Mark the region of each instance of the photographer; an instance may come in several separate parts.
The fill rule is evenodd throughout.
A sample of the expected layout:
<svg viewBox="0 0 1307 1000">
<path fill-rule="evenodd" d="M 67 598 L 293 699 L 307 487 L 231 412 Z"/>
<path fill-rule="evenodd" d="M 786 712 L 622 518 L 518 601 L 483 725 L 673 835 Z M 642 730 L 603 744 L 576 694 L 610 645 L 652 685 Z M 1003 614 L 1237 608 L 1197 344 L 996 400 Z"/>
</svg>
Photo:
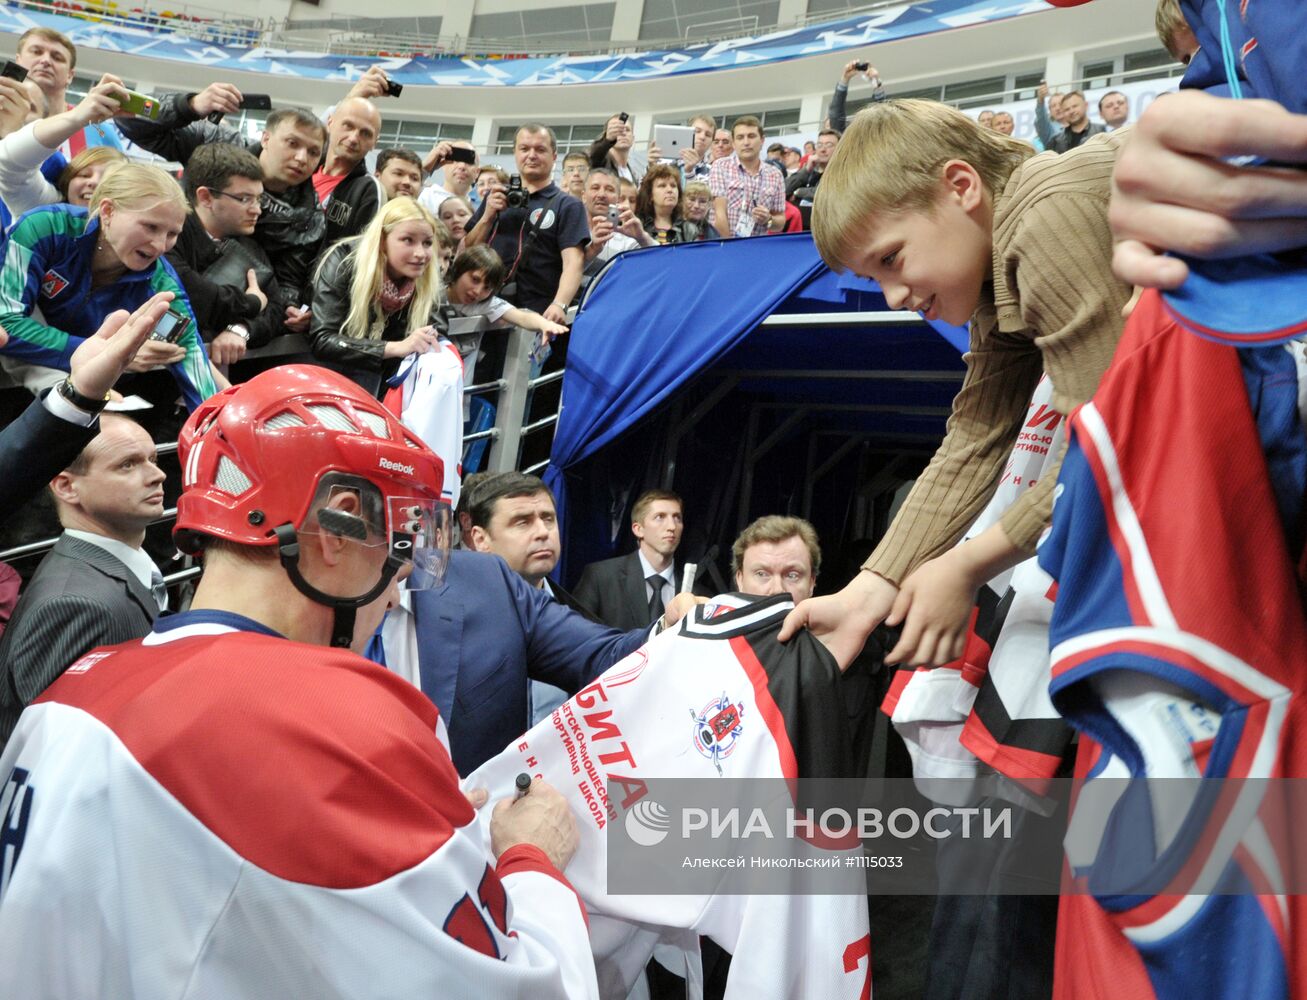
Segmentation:
<svg viewBox="0 0 1307 1000">
<path fill-rule="evenodd" d="M 619 205 L 619 184 L 617 176 L 606 168 L 593 168 L 586 178 L 583 202 L 590 224 L 591 241 L 586 248 L 586 274 L 596 274 L 608 260 L 620 253 L 644 246 L 651 246 L 655 243 L 632 210 Z"/>
<path fill-rule="evenodd" d="M 41 171 L 41 166 L 58 152 L 61 145 L 86 128 L 122 114 L 121 104 L 127 95 L 121 79 L 106 73 L 75 108 L 44 118 L 37 118 L 0 140 L 0 197 L 15 218 L 32 208 L 65 200 L 65 196 Z M 122 161 L 122 154 L 112 147 L 90 147 L 102 151 L 95 156 Z M 85 150 L 80 156 L 87 157 Z"/>
<path fill-rule="evenodd" d="M 603 134 L 588 148 L 590 167 L 607 167 L 620 177 L 638 185 L 644 171 L 630 159 L 633 142 L 633 128 L 626 112 L 620 112 L 607 120 Z"/>
<path fill-rule="evenodd" d="M 518 306 L 538 312 L 553 322 L 565 322 L 566 311 L 579 287 L 584 261 L 584 248 L 591 238 L 582 203 L 560 190 L 551 178 L 556 155 L 556 142 L 552 130 L 542 124 L 525 124 L 516 131 L 514 150 L 521 186 L 495 187 L 485 198 L 470 222 L 463 248 L 487 244 L 497 251 L 509 269 L 502 297 Z"/>
<path fill-rule="evenodd" d="M 830 128 L 842 133 L 847 126 L 846 103 L 849 85 L 855 76 L 861 75 L 874 87 L 870 100 L 877 101 L 884 101 L 888 95 L 877 70 L 867 62 L 853 59 L 844 66 L 841 79 L 836 85 L 828 107 L 828 120 Z"/>
</svg>

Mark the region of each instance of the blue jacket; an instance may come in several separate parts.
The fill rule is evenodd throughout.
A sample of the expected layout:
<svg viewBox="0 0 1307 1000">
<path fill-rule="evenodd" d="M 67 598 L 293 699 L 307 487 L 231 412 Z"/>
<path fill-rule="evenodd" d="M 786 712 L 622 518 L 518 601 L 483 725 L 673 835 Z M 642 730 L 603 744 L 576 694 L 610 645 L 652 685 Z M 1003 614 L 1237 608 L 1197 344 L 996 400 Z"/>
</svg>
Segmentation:
<svg viewBox="0 0 1307 1000">
<path fill-rule="evenodd" d="M 533 588 L 498 556 L 454 550 L 443 587 L 413 593 L 421 689 L 436 703 L 448 728 L 453 761 L 460 775 L 469 774 L 529 727 L 528 679 L 547 682 L 573 694 L 596 676 L 646 643 L 648 629 L 623 632 L 592 622 L 559 603 L 544 590 Z M 375 654 L 376 642 L 368 652 L 372 659 L 395 666 L 403 651 L 385 648 L 384 660 Z"/>
<path fill-rule="evenodd" d="M 171 264 L 162 257 L 146 270 L 128 271 L 113 283 L 91 289 L 91 265 L 99 233 L 98 219 L 88 219 L 86 209 L 63 204 L 38 208 L 23 215 L 4 239 L 4 267 L 0 274 L 0 323 L 11 337 L 3 352 L 26 362 L 68 371 L 70 356 L 83 339 L 94 334 L 108 314 L 118 309 L 136 310 L 158 291 L 174 293 L 173 309 L 192 319 L 189 328 L 176 343 L 187 350 L 185 359 L 169 367 L 190 410 L 217 390 L 206 353 L 184 289 Z M 43 323 L 30 315 L 39 307 Z"/>
</svg>

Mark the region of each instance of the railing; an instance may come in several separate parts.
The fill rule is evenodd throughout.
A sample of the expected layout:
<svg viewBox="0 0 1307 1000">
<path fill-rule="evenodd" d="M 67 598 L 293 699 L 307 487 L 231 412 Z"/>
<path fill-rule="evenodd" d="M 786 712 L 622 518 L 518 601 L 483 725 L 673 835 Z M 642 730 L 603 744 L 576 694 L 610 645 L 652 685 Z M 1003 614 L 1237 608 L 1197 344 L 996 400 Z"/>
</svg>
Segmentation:
<svg viewBox="0 0 1307 1000">
<path fill-rule="evenodd" d="M 485 471 L 498 472 L 518 469 L 523 441 L 528 435 L 551 429 L 556 425 L 560 414 L 554 413 L 524 426 L 524 413 L 531 390 L 562 379 L 562 371 L 530 379 L 531 354 L 536 334 L 532 331 L 512 327 L 508 333 L 509 342 L 503 377 L 464 387 L 464 398 L 494 394 L 496 398 L 495 426 L 482 431 L 463 435 L 463 446 L 478 440 L 492 441 Z M 308 343 L 302 336 L 291 334 L 277 338 L 264 347 L 251 350 L 246 357 L 253 359 L 287 357 L 308 353 Z M 57 543 L 58 535 L 15 546 L 0 552 L 0 561 L 9 562 L 45 554 Z M 454 318 L 450 324 L 451 336 L 499 329 L 482 317 Z M 200 576 L 200 566 L 189 565 L 163 577 L 170 588 Z M 177 442 L 163 442 L 156 445 L 158 456 L 176 454 Z M 165 511 L 151 526 L 175 520 L 176 512 L 174 508 Z M 547 460 L 522 471 L 538 472 L 547 464 Z"/>
</svg>

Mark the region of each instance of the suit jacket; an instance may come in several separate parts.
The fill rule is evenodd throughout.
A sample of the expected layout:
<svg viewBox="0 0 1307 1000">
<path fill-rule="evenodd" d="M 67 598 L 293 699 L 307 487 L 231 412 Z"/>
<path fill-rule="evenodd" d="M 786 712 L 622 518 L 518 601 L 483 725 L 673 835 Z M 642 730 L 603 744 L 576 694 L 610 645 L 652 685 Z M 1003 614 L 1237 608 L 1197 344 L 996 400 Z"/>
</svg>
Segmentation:
<svg viewBox="0 0 1307 1000">
<path fill-rule="evenodd" d="M 609 626 L 623 630 L 647 627 L 652 624 L 644 576 L 637 551 L 626 555 L 590 564 L 584 570 L 574 592 L 575 600 L 597 620 Z M 673 560 L 673 587 L 678 590 L 683 566 L 681 561 Z"/>
<path fill-rule="evenodd" d="M 454 764 L 461 775 L 469 774 L 528 728 L 528 679 L 545 681 L 571 694 L 648 641 L 646 629 L 624 633 L 589 621 L 553 599 L 546 591 L 531 586 L 498 556 L 464 551 L 453 551 L 442 587 L 411 594 L 417 638 L 419 686 L 437 705 L 446 721 Z M 392 649 L 386 646 L 386 663 L 392 664 Z"/>
<path fill-rule="evenodd" d="M 98 546 L 64 534 L 41 563 L 23 593 L 0 642 L 0 741 L 7 742 L 21 712 L 77 659 L 94 648 L 129 641 L 149 634 L 158 608 L 151 593 L 120 560 Z"/>
<path fill-rule="evenodd" d="M 33 401 L 22 414 L 0 432 L 0 510 L 7 511 L 28 501 L 73 460 L 98 432 L 98 419 L 88 427 L 82 427 L 53 415 L 40 399 Z"/>
</svg>

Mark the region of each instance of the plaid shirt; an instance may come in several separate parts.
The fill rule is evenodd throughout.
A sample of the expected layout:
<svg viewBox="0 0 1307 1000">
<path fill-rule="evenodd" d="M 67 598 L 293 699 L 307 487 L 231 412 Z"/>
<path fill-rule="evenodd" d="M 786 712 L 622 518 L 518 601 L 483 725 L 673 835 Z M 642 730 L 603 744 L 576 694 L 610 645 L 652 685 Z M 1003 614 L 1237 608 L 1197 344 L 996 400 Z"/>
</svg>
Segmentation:
<svg viewBox="0 0 1307 1000">
<path fill-rule="evenodd" d="M 742 214 L 747 215 L 753 206 L 761 205 L 773 214 L 782 213 L 784 204 L 784 181 L 781 172 L 771 164 L 762 161 L 757 175 L 749 174 L 741 165 L 736 154 L 712 162 L 708 184 L 714 198 L 726 198 L 728 230 L 733 233 Z M 766 231 L 766 226 L 756 226 L 755 236 Z"/>
</svg>

